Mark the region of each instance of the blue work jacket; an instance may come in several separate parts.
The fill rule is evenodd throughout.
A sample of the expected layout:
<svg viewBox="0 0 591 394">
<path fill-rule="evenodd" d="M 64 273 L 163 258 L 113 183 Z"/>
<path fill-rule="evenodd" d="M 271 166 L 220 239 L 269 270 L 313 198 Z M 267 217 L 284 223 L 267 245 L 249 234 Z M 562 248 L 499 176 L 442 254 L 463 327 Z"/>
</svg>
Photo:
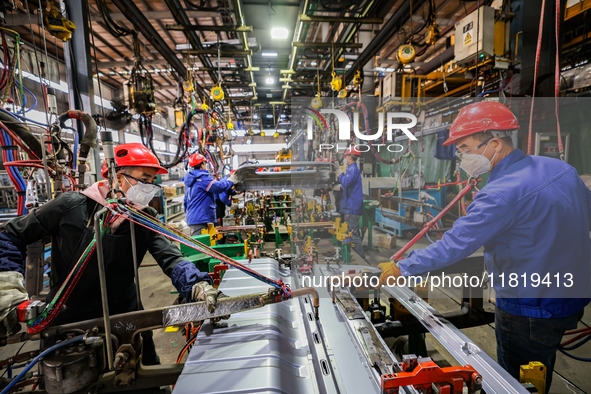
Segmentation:
<svg viewBox="0 0 591 394">
<path fill-rule="evenodd" d="M 591 283 L 591 252 L 589 238 L 591 218 L 591 192 L 584 184 L 573 167 L 557 159 L 537 156 L 527 156 L 520 150 L 516 149 L 497 164 L 490 174 L 487 185 L 478 192 L 466 215 L 455 222 L 451 230 L 445 233 L 442 239 L 424 249 L 411 252 L 408 258 L 398 262 L 403 276 L 421 274 L 446 267 L 471 255 L 483 246 L 487 270 L 497 297 L 496 306 L 511 314 L 536 318 L 556 318 L 570 316 L 582 310 L 589 302 Z M 535 286 L 538 274 L 546 284 Z M 510 282 L 510 274 L 517 274 L 517 281 Z"/>
<path fill-rule="evenodd" d="M 343 186 L 341 188 L 342 194 L 340 205 L 340 214 L 362 215 L 363 205 L 363 197 L 361 173 L 356 163 L 353 163 L 347 166 L 346 172 L 342 173 L 338 178 L 339 183 Z"/>
<path fill-rule="evenodd" d="M 216 208 L 215 199 L 217 195 L 223 192 L 229 192 L 233 185 L 231 181 L 227 179 L 217 181 L 211 176 L 207 170 L 192 170 L 184 177 L 185 189 L 185 193 L 184 202 L 186 219 L 187 225 L 194 225 L 212 223 L 216 223 Z"/>
</svg>

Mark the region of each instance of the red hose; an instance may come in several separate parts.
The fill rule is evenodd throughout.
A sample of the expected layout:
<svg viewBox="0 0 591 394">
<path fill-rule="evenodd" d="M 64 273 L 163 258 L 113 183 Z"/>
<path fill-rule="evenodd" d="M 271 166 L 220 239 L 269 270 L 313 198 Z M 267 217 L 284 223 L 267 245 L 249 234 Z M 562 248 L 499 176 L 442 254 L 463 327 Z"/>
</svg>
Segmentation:
<svg viewBox="0 0 591 394">
<path fill-rule="evenodd" d="M 402 255 L 430 230 L 459 200 L 469 193 L 478 182 L 478 178 L 471 178 L 465 188 L 461 190 L 455 198 L 445 207 L 431 220 L 427 223 L 425 225 L 418 234 L 414 237 L 396 253 L 390 259 L 394 261 L 400 260 Z"/>
<path fill-rule="evenodd" d="M 566 346 L 570 344 L 588 336 L 591 335 L 591 328 L 584 328 L 582 332 L 578 335 L 561 343 L 561 346 Z M 564 334 L 566 335 L 573 335 L 568 332 Z M 578 331 L 580 330 L 576 330 L 574 331 Z"/>
</svg>

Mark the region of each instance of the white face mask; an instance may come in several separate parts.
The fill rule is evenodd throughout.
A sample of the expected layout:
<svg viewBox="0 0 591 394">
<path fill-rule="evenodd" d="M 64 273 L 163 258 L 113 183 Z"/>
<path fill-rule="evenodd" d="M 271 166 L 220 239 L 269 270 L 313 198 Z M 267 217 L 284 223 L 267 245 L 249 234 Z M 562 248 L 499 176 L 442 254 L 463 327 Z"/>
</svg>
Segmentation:
<svg viewBox="0 0 591 394">
<path fill-rule="evenodd" d="M 133 204 L 136 208 L 141 210 L 147 207 L 149 203 L 154 197 L 158 189 L 158 186 L 151 184 L 138 182 L 137 184 L 133 185 L 128 181 L 126 176 L 124 174 L 123 176 L 130 185 L 130 188 L 127 190 L 126 195 L 127 202 Z"/>
<path fill-rule="evenodd" d="M 492 166 L 491 162 L 496 155 L 496 151 L 491 160 L 490 160 L 484 155 L 490 143 L 490 140 L 482 154 L 478 154 L 466 153 L 458 155 L 460 160 L 460 166 L 469 176 L 473 177 L 477 177 L 490 171 Z"/>
</svg>

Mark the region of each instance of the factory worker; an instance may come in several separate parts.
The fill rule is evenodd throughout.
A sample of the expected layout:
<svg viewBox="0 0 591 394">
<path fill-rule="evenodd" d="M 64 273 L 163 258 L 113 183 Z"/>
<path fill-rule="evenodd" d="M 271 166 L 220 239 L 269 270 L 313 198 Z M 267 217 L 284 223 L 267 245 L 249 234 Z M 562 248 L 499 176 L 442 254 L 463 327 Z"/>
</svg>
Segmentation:
<svg viewBox="0 0 591 394">
<path fill-rule="evenodd" d="M 111 188 L 106 181 L 99 181 L 82 192 L 67 192 L 22 216 L 9 221 L 0 232 L 0 271 L 11 271 L 24 274 L 26 245 L 48 237 L 52 239 L 50 291 L 47 300 L 51 300 L 93 237 L 94 214 L 106 204 L 107 193 Z M 208 274 L 197 269 L 194 264 L 184 259 L 178 247 L 162 235 L 136 225 L 136 252 L 140 263 L 147 252 L 151 254 L 179 292 L 186 301 L 206 301 L 211 311 L 217 302 L 218 291 L 211 286 L 212 280 Z M 129 220 L 119 219 L 110 226 L 110 230 L 103 238 L 103 249 L 110 314 L 114 315 L 138 310 L 134 278 L 134 273 Z M 127 202 L 155 217 L 156 210 L 146 207 L 159 187 L 153 184 L 157 174 L 164 174 L 168 171 L 160 165 L 156 156 L 140 143 L 121 144 L 115 148 L 116 176 L 117 187 L 125 194 Z M 98 267 L 95 253 L 68 300 L 65 307 L 55 319 L 53 325 L 64 324 L 102 317 L 101 296 L 98 277 Z M 144 332 L 143 337 L 142 361 L 146 365 L 159 364 L 151 332 Z M 103 163 L 102 176 L 107 177 L 107 165 Z"/>
<path fill-rule="evenodd" d="M 367 262 L 360 234 L 359 223 L 359 218 L 361 217 L 363 209 L 363 197 L 361 173 L 356 162 L 361 155 L 360 151 L 351 146 L 343 154 L 343 158 L 346 169 L 345 173 L 338 165 L 335 169 L 335 175 L 337 180 L 341 186 L 341 195 L 339 205 L 339 213 L 344 216 L 344 220 L 348 226 L 348 231 L 352 233 L 351 241 L 353 249 L 363 260 Z"/>
<path fill-rule="evenodd" d="M 229 178 L 217 181 L 212 177 L 207 169 L 207 163 L 205 157 L 199 153 L 195 153 L 189 157 L 188 165 L 191 169 L 186 175 L 184 179 L 185 187 L 184 205 L 185 209 L 186 221 L 189 226 L 191 231 L 191 235 L 196 235 L 201 234 L 201 230 L 207 228 L 208 223 L 216 224 L 216 196 L 222 193 L 230 194 L 232 188 L 237 181 L 236 175 L 232 174 Z"/>
<path fill-rule="evenodd" d="M 479 102 L 462 108 L 451 127 L 449 137 L 443 145 L 456 144 L 458 158 L 462 169 L 471 176 L 476 177 L 490 172 L 487 184 L 476 195 L 465 216 L 458 219 L 442 239 L 424 249 L 413 251 L 396 266 L 393 262 L 381 264 L 382 273 L 381 282 L 387 284 L 388 279 L 396 276 L 423 275 L 430 271 L 443 268 L 466 258 L 483 246 L 487 270 L 496 294 L 495 320 L 498 363 L 515 378 L 519 379 L 519 367 L 533 361 L 540 361 L 547 367 L 546 390 L 550 388 L 557 349 L 565 331 L 576 327 L 589 300 L 591 256 L 589 238 L 591 218 L 591 192 L 584 184 L 573 167 L 558 159 L 526 155 L 512 145 L 511 132 L 520 128 L 517 119 L 507 107 L 497 102 Z M 536 286 L 536 278 L 548 279 L 547 283 Z"/>
</svg>

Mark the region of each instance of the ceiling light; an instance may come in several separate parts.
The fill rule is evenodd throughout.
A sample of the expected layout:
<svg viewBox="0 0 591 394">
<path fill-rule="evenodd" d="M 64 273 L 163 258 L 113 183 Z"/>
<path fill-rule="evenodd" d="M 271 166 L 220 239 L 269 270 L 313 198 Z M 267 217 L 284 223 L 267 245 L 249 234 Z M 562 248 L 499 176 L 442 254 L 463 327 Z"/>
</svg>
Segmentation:
<svg viewBox="0 0 591 394">
<path fill-rule="evenodd" d="M 264 57 L 277 57 L 278 54 L 275 52 L 263 52 L 261 55 Z"/>
<path fill-rule="evenodd" d="M 311 64 L 311 66 L 316 66 L 317 64 L 317 62 L 313 61 L 309 64 Z"/>
<path fill-rule="evenodd" d="M 272 119 L 273 117 L 273 115 L 269 114 L 267 114 L 266 117 L 268 119 Z"/>
<path fill-rule="evenodd" d="M 265 83 L 269 85 L 274 84 L 275 81 L 273 77 L 267 77 L 265 81 L 267 82 Z"/>
<path fill-rule="evenodd" d="M 288 30 L 285 28 L 277 27 L 271 29 L 271 37 L 274 39 L 287 39 L 288 35 Z"/>
</svg>

